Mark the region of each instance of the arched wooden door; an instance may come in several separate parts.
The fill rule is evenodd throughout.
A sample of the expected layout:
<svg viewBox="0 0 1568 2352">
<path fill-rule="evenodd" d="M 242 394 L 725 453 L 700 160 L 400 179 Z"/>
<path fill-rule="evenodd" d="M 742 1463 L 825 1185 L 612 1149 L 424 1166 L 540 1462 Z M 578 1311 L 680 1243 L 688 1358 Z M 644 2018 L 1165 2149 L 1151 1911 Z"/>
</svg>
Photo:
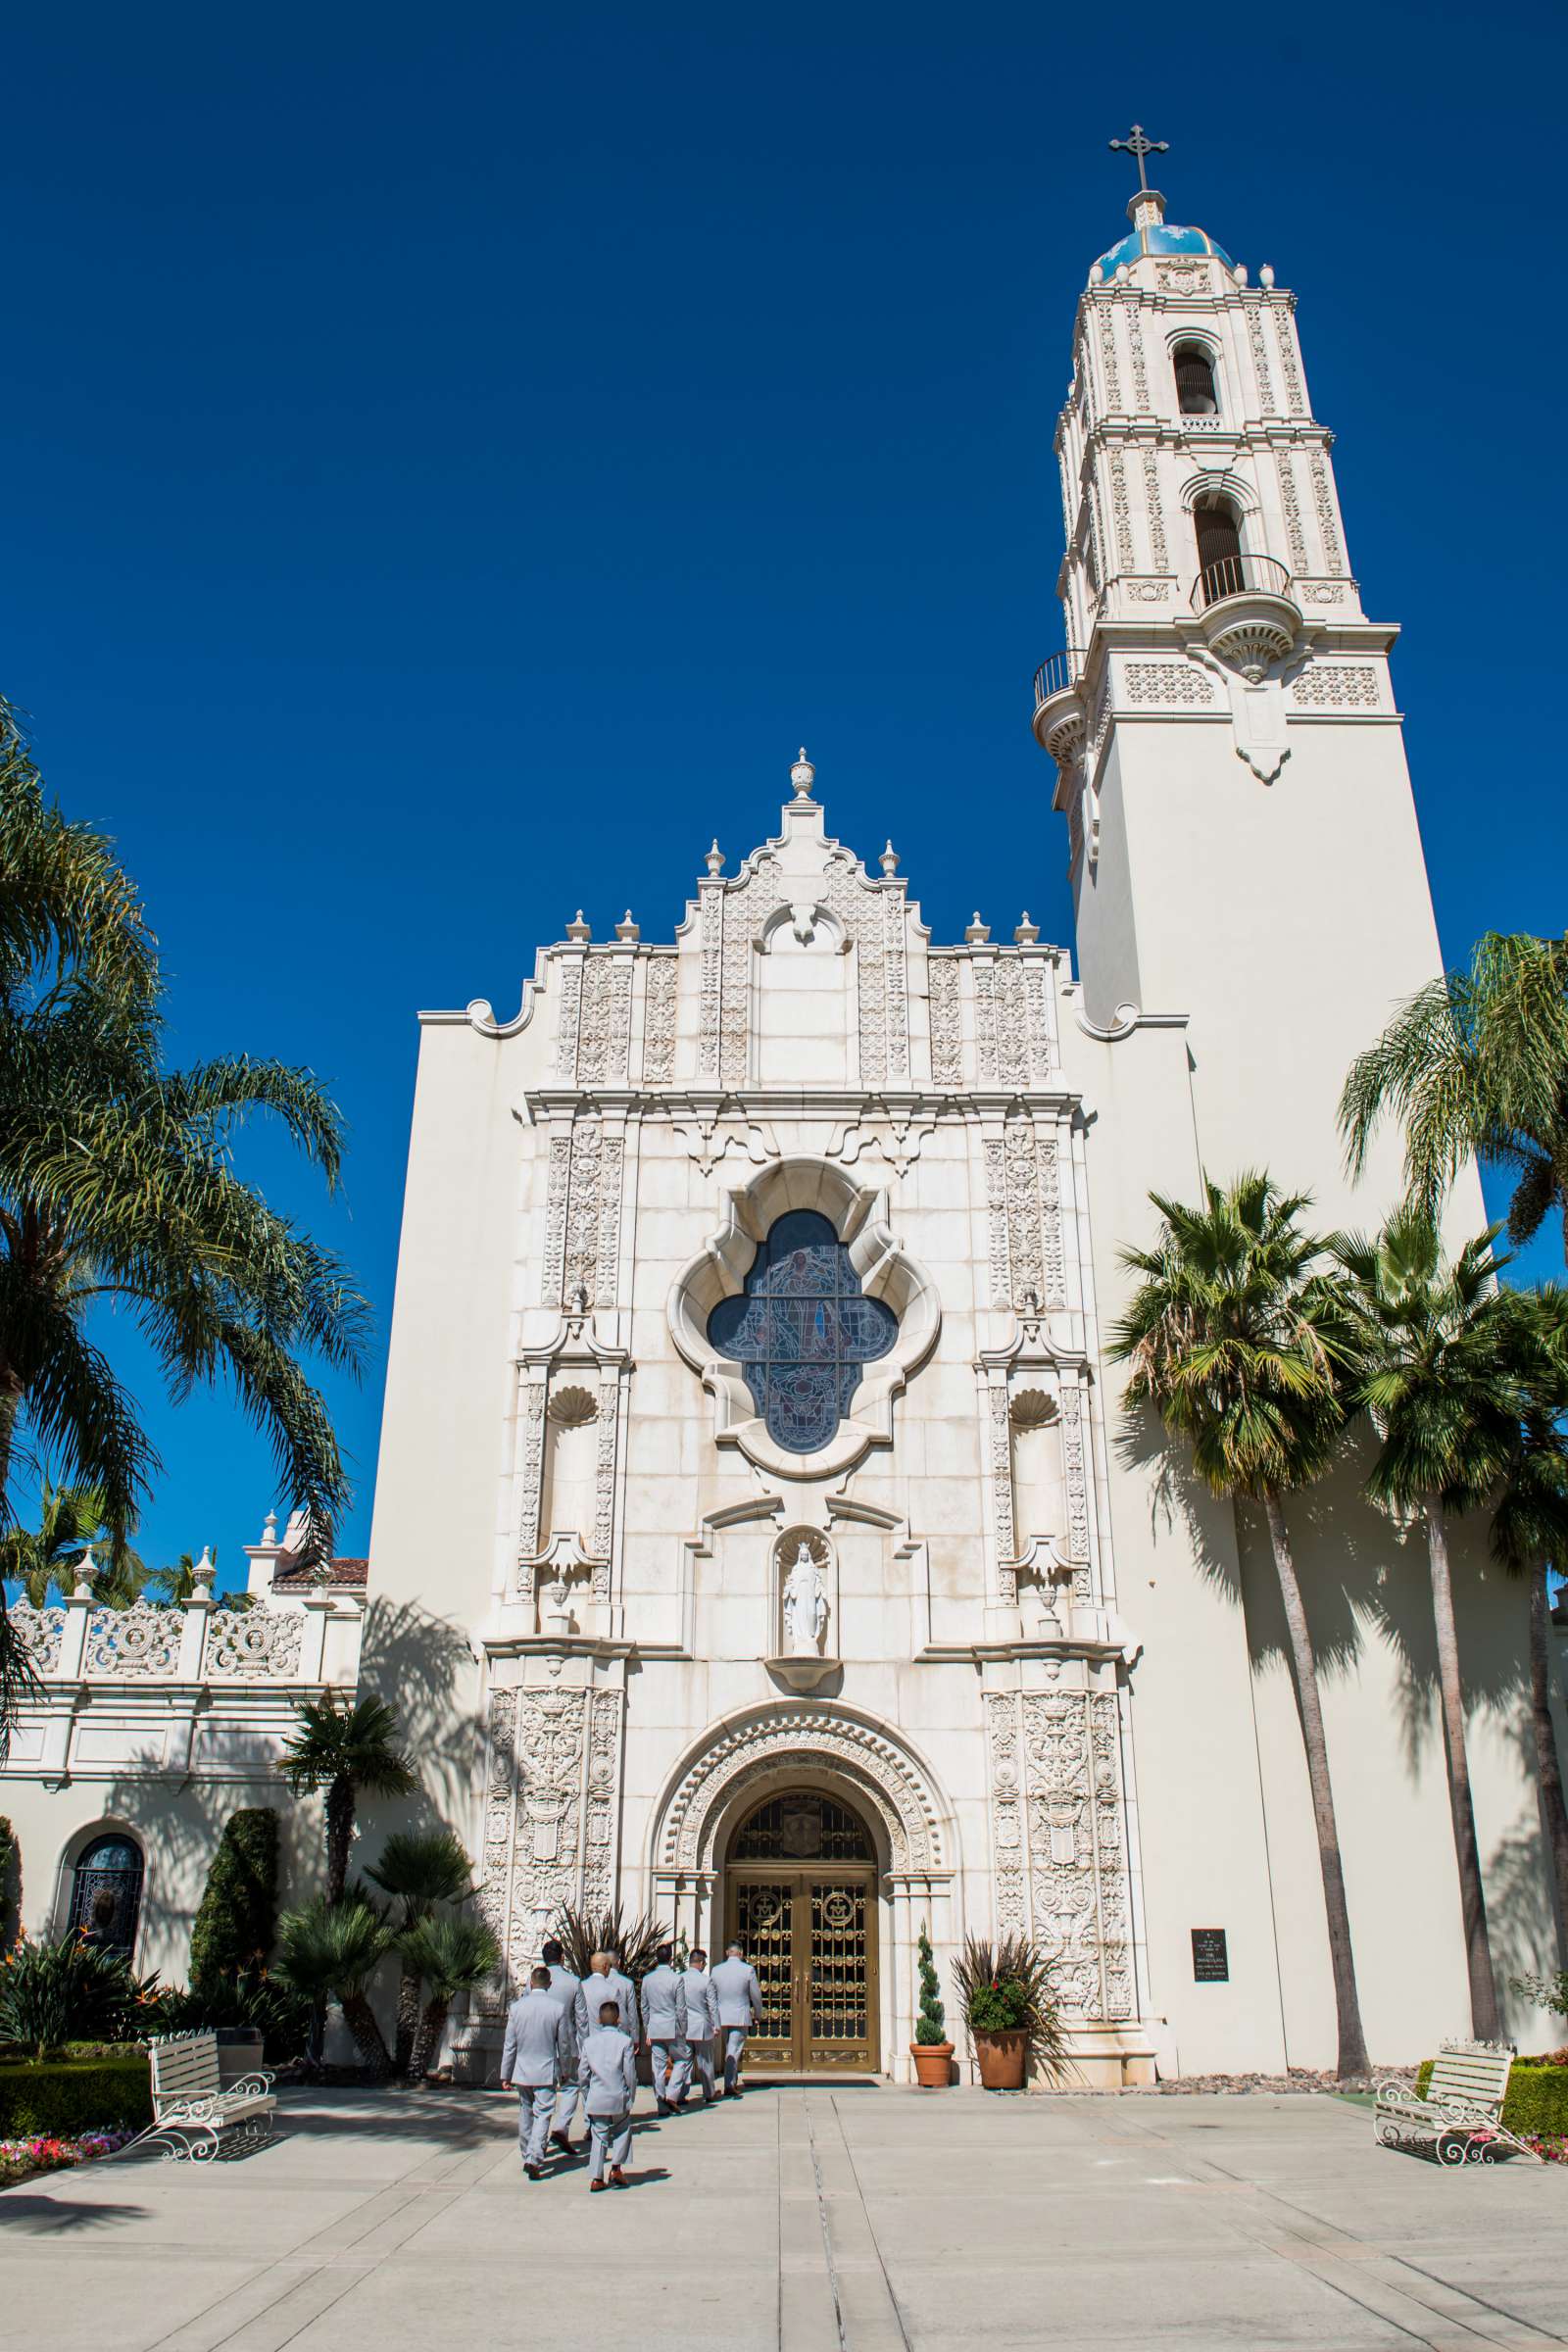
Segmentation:
<svg viewBox="0 0 1568 2352">
<path fill-rule="evenodd" d="M 732 1838 L 726 1863 L 726 1939 L 740 1940 L 757 1971 L 762 1993 L 763 2022 L 748 2044 L 748 2072 L 875 2073 L 878 2065 L 877 1893 L 874 1846 L 865 1825 L 851 1808 L 814 1790 L 798 1790 L 769 1798 L 743 1821 Z"/>
</svg>

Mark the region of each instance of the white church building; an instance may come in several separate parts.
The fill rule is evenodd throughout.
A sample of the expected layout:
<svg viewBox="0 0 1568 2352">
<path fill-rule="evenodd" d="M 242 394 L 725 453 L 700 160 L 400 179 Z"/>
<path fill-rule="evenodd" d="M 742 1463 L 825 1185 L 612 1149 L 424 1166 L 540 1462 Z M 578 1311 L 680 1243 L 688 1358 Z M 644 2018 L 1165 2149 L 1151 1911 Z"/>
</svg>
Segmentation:
<svg viewBox="0 0 1568 2352">
<path fill-rule="evenodd" d="M 753 2062 L 792 2072 L 910 2074 L 917 1933 L 929 1928 L 959 2041 L 949 1962 L 966 1933 L 1030 1933 L 1052 1956 L 1085 2082 L 1333 2063 L 1336 2026 L 1312 1813 L 1262 1522 L 1202 1495 L 1123 1414 L 1103 1337 L 1127 1298 L 1118 1250 L 1152 1235 L 1151 1188 L 1182 1198 L 1250 1165 L 1313 1191 L 1322 1223 L 1372 1225 L 1397 1193 L 1396 1136 L 1352 1193 L 1342 1171 L 1335 1108 L 1348 1061 L 1442 962 L 1388 663 L 1396 628 L 1365 615 L 1288 293 L 1141 193 L 1080 300 L 1059 424 L 1065 646 L 1036 676 L 1034 725 L 1070 847 L 1077 960 L 1029 924 L 933 941 L 892 849 L 866 862 L 830 831 L 831 773 L 800 756 L 776 831 L 732 864 L 717 847 L 662 932 L 594 939 L 581 919 L 538 955 L 514 1018 L 483 1003 L 423 1016 L 367 1595 L 273 1595 L 274 1544 L 254 1554 L 269 1606 L 322 1614 L 265 1670 L 273 1703 L 331 1679 L 320 1661 L 365 1646 L 365 1674 L 412 1722 L 430 1803 L 466 1837 L 514 1984 L 564 1903 L 648 1909 L 695 1941 L 746 1940 L 769 2004 Z M 1467 2024 L 1466 1984 L 1422 1553 L 1362 1501 L 1350 1467 L 1292 1517 L 1319 1648 L 1363 2015 L 1375 2057 L 1403 2061 Z M 139 1839 L 172 1954 L 201 1886 L 188 1834 L 165 1862 L 159 1823 L 206 1787 L 252 1803 L 276 1725 L 253 1721 L 240 1747 L 74 1761 L 72 1742 L 149 1694 L 80 1668 L 18 1736 L 0 1803 L 57 1873 L 36 1900 L 69 1904 L 74 1853 L 106 1830 Z M 1524 1741 L 1525 1592 L 1486 1570 L 1483 1544 L 1455 1547 L 1476 1796 L 1500 1976 L 1546 1958 L 1552 1925 Z M 457 2033 L 459 2072 L 493 2070 L 507 1986 L 499 1983 Z M 1456 1234 L 1485 1221 L 1473 1181 L 1452 1208 Z M 164 1679 L 202 1674 L 190 1642 Z"/>
</svg>

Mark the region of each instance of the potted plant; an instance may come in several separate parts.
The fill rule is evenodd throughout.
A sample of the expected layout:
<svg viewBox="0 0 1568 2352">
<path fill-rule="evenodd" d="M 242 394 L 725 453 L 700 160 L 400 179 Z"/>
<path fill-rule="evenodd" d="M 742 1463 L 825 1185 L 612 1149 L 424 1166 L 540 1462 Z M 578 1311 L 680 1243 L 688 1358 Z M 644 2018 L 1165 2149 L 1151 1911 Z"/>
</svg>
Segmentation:
<svg viewBox="0 0 1568 2352">
<path fill-rule="evenodd" d="M 915 2040 L 910 2046 L 918 2085 L 925 2087 L 949 2086 L 954 2046 L 946 2036 L 945 2012 L 930 1940 L 923 1922 L 917 1940 L 920 1994 Z"/>
<path fill-rule="evenodd" d="M 1045 2082 L 1059 2082 L 1071 2065 L 1051 1982 L 1051 1967 L 1027 1936 L 1005 1936 L 994 1944 L 988 1939 L 967 1937 L 956 1970 L 982 2085 L 990 2089 L 1021 2089 L 1029 2067 Z"/>
</svg>

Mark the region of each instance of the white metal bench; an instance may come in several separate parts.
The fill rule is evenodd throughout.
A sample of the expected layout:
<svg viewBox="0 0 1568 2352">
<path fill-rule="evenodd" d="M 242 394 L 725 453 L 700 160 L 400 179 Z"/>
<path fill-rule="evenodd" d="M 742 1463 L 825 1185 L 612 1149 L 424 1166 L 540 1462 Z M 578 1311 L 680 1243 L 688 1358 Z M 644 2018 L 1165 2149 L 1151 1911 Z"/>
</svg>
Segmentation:
<svg viewBox="0 0 1568 2352">
<path fill-rule="evenodd" d="M 273 2075 L 257 2071 L 225 2086 L 221 2082 L 216 2034 L 208 2030 L 152 2038 L 149 2044 L 154 2123 L 119 2153 L 122 2156 L 161 2144 L 168 2159 L 206 2162 L 264 2144 L 273 2136 L 272 2117 L 276 2102 L 271 2090 Z"/>
<path fill-rule="evenodd" d="M 1511 2045 L 1453 2039 L 1441 2044 L 1424 2098 L 1405 2085 L 1388 2082 L 1377 2086 L 1374 2114 L 1375 2134 L 1381 2144 L 1428 2148 L 1444 2165 L 1493 2161 L 1500 2144 L 1543 2162 L 1530 2144 L 1502 2125 L 1501 2115 L 1514 2054 Z"/>
</svg>

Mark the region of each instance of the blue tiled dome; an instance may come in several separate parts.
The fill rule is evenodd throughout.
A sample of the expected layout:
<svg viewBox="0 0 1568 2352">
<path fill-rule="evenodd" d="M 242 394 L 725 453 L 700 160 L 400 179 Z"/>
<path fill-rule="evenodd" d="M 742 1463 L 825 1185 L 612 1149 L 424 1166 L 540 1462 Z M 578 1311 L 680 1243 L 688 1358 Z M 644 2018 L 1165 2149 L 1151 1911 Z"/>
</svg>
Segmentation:
<svg viewBox="0 0 1568 2352">
<path fill-rule="evenodd" d="M 1131 267 L 1147 255 L 1207 255 L 1217 259 L 1228 269 L 1234 269 L 1231 257 L 1203 231 L 1198 228 L 1156 222 L 1134 230 L 1101 258 L 1099 266 L 1106 282 L 1113 280 L 1117 268 L 1124 264 Z"/>
</svg>

